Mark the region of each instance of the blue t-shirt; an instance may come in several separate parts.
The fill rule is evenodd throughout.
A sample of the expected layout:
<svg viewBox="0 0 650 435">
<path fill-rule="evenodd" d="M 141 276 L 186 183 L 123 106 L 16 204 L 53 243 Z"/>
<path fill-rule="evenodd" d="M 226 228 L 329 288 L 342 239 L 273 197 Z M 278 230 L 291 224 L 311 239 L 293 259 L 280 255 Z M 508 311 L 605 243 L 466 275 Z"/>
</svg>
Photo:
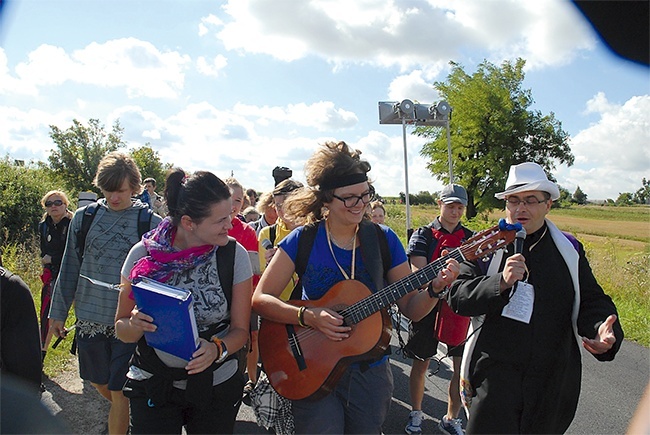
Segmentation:
<svg viewBox="0 0 650 435">
<path fill-rule="evenodd" d="M 321 298 L 332 286 L 345 279 L 332 256 L 328 243 L 324 222 L 320 222 L 302 281 L 303 289 L 302 299 L 316 300 Z M 391 257 L 391 269 L 407 261 L 406 254 L 398 237 L 388 226 L 381 226 L 386 236 Z M 278 244 L 279 248 L 286 252 L 295 264 L 298 248 L 298 241 L 304 227 L 297 227 Z M 355 257 L 355 279 L 367 286 L 373 293 L 377 291 L 371 277 L 363 263 L 361 251 L 357 246 Z M 351 273 L 352 251 L 341 249 L 332 243 L 332 248 L 338 262 L 349 277 Z"/>
</svg>

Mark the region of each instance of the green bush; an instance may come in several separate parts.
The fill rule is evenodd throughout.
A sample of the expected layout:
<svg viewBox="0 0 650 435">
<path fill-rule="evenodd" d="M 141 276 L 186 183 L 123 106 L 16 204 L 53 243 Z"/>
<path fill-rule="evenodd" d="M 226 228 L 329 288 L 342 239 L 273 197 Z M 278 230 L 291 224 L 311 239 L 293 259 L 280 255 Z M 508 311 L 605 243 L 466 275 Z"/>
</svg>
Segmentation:
<svg viewBox="0 0 650 435">
<path fill-rule="evenodd" d="M 43 195 L 48 191 L 56 188 L 55 183 L 51 180 L 48 169 L 28 166 L 16 165 L 6 157 L 0 161 L 0 245 L 11 243 L 21 244 L 27 242 L 37 231 L 38 223 L 41 219 L 43 211 L 40 201 Z"/>
</svg>

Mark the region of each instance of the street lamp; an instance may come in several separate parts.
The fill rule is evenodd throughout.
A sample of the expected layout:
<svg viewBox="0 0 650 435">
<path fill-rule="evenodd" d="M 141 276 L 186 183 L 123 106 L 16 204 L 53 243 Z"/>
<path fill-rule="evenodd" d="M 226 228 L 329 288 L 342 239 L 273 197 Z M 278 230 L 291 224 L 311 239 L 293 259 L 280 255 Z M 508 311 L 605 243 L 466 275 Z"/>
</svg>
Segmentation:
<svg viewBox="0 0 650 435">
<path fill-rule="evenodd" d="M 410 99 L 406 99 L 399 102 L 379 102 L 379 120 L 380 124 L 401 124 L 403 133 L 405 187 L 406 222 L 407 240 L 411 234 L 410 206 L 409 201 L 407 149 L 406 128 L 407 124 L 417 125 L 446 127 L 449 171 L 450 184 L 453 184 L 453 172 L 451 148 L 449 120 L 450 122 L 452 109 L 446 101 L 442 101 L 435 104 L 428 105 L 424 104 L 414 103 Z"/>
</svg>

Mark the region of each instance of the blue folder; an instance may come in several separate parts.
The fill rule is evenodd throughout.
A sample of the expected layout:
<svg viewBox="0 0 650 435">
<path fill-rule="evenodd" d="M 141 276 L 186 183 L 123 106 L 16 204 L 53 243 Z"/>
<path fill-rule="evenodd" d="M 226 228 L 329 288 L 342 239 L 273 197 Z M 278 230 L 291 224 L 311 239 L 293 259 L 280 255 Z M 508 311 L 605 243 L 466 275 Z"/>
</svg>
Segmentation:
<svg viewBox="0 0 650 435">
<path fill-rule="evenodd" d="M 193 307 L 193 301 L 191 291 L 171 286 L 148 278 L 136 278 L 132 284 L 132 289 L 135 301 L 139 310 L 153 318 L 153 323 L 157 326 L 157 330 L 153 332 L 144 332 L 145 338 L 149 346 L 189 361 L 192 355 L 199 348 L 199 337 Z"/>
</svg>

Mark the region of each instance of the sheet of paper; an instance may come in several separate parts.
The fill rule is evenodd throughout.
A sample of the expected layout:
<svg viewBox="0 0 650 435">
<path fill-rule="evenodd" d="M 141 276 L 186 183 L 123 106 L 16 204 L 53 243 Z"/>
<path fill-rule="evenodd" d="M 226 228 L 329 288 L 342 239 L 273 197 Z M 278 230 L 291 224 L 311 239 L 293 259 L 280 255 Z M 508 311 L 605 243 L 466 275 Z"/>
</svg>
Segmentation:
<svg viewBox="0 0 650 435">
<path fill-rule="evenodd" d="M 509 303 L 502 309 L 502 316 L 528 324 L 531 318 L 534 304 L 534 287 L 528 283 L 519 281 L 516 285 L 516 290 L 510 299 Z"/>
</svg>

